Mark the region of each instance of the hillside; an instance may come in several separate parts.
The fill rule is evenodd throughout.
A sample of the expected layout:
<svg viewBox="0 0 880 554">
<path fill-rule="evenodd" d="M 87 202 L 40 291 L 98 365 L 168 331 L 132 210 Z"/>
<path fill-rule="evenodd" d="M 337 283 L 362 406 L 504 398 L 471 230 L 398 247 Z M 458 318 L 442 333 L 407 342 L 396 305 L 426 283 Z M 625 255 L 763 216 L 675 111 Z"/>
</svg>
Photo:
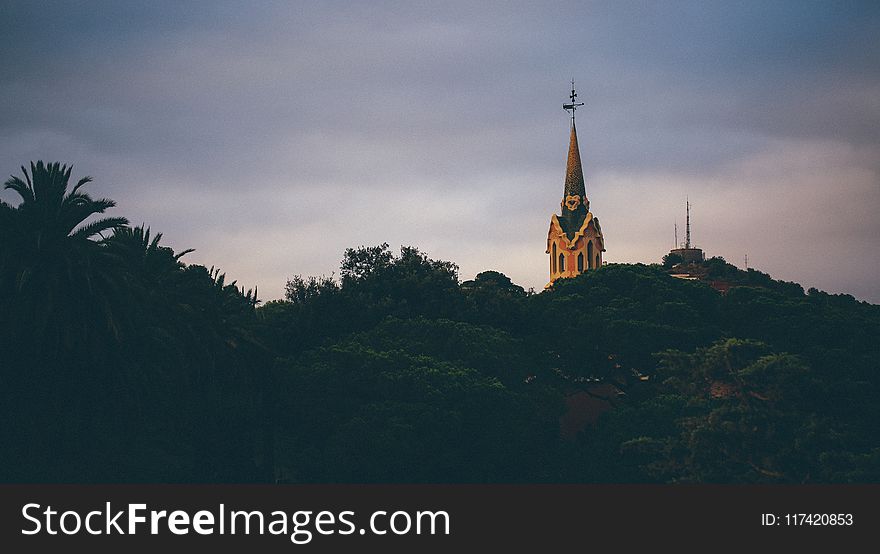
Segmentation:
<svg viewBox="0 0 880 554">
<path fill-rule="evenodd" d="M 754 270 L 743 273 L 717 259 L 706 262 L 708 271 L 733 283 L 724 296 L 703 282 L 671 278 L 660 266 L 612 265 L 563 282 L 540 294 L 527 293 L 498 272 L 486 272 L 458 286 L 453 266 L 406 248 L 396 257 L 384 247 L 350 250 L 343 261 L 341 282 L 295 279 L 288 285 L 289 302 L 272 303 L 258 310 L 266 328 L 287 333 L 272 340 L 280 355 L 285 395 L 301 398 L 278 436 L 292 446 L 289 458 L 278 462 L 293 480 L 323 480 L 658 481 L 777 482 L 876 480 L 880 452 L 877 448 L 877 364 L 880 352 L 872 339 L 880 328 L 880 308 L 840 295 L 831 295 L 774 280 Z M 560 439 L 559 423 L 572 408 L 571 396 L 603 390 L 608 405 L 595 425 L 583 425 L 578 436 Z M 347 460 L 341 473 L 336 461 Z"/>
<path fill-rule="evenodd" d="M 0 480 L 23 482 L 697 482 L 880 482 L 879 306 L 778 281 L 756 271 L 741 272 L 717 258 L 703 264 L 706 280 L 677 280 L 659 265 L 609 265 L 557 283 L 544 292 L 525 291 L 499 272 L 487 271 L 462 284 L 455 263 L 433 260 L 411 246 L 393 254 L 386 245 L 347 250 L 337 279 L 296 277 L 288 282 L 286 300 L 259 305 L 255 294 L 228 283 L 219 271 L 183 262 L 183 254 L 161 245 L 161 236 L 116 217 L 81 223 L 114 205 L 68 187 L 69 168 L 32 165 L 33 182 L 12 181 L 24 200 L 15 207 L 0 202 L 0 414 Z M 725 280 L 724 295 L 709 284 Z"/>
</svg>

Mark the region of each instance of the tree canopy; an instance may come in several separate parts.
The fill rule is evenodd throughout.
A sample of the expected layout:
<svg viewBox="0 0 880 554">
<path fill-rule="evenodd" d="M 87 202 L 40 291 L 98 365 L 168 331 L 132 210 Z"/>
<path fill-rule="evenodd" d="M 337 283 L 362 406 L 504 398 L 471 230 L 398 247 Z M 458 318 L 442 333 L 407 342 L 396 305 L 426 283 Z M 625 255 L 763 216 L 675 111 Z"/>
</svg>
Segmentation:
<svg viewBox="0 0 880 554">
<path fill-rule="evenodd" d="M 455 263 L 432 259 L 415 247 L 364 246 L 344 251 L 338 278 L 295 275 L 287 282 L 285 299 L 261 304 L 256 293 L 227 280 L 219 270 L 186 263 L 186 254 L 162 245 L 162 234 L 104 214 L 116 204 L 87 194 L 88 177 L 71 186 L 71 167 L 37 162 L 5 183 L 20 198 L 15 205 L 0 202 L 0 410 L 0 480 L 43 482 L 239 482 L 280 480 L 294 482 L 880 482 L 879 306 L 785 282 L 711 258 L 693 268 L 703 280 L 673 279 L 662 265 L 610 264 L 537 292 L 524 290 L 499 271 L 487 270 L 462 283 Z M 560 433 L 562 421 L 577 422 L 574 434 Z M 719 280 L 729 285 L 724 295 L 709 285 Z"/>
</svg>

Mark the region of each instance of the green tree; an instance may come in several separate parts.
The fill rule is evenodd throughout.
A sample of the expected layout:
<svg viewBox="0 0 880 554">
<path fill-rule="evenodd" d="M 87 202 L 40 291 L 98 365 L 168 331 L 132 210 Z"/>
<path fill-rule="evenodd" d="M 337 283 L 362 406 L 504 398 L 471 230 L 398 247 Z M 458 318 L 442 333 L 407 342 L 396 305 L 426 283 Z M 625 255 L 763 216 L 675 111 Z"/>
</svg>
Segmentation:
<svg viewBox="0 0 880 554">
<path fill-rule="evenodd" d="M 79 343 L 97 355 L 103 350 L 100 343 L 118 332 L 114 300 L 119 300 L 119 291 L 115 289 L 112 262 L 107 258 L 103 244 L 105 236 L 125 225 L 127 220 L 121 217 L 109 217 L 88 221 L 93 216 L 101 214 L 116 204 L 112 200 L 92 198 L 81 189 L 92 180 L 86 176 L 70 188 L 71 168 L 57 163 L 45 164 L 39 161 L 30 165 L 30 173 L 22 167 L 23 179 L 13 175 L 5 184 L 5 188 L 17 193 L 21 201 L 14 207 L 6 205 L 2 208 L 3 254 L 0 258 L 0 304 L 10 319 L 20 323 L 28 322 L 27 333 L 40 337 L 42 351 L 57 349 L 61 343 L 70 344 Z M 11 330 L 23 330 L 19 325 Z"/>
<path fill-rule="evenodd" d="M 667 253 L 662 259 L 662 264 L 664 268 L 669 269 L 675 266 L 684 262 L 683 256 L 673 253 Z"/>
<path fill-rule="evenodd" d="M 585 448 L 605 479 L 637 481 L 742 483 L 786 483 L 847 481 L 880 479 L 876 441 L 861 434 L 859 425 L 827 409 L 823 399 L 828 387 L 803 358 L 787 353 L 775 352 L 765 344 L 753 340 L 728 339 L 690 353 L 670 349 L 659 354 L 660 364 L 647 396 L 625 402 L 601 420 L 599 428 L 585 434 Z"/>
<path fill-rule="evenodd" d="M 122 217 L 93 218 L 115 205 L 109 199 L 94 199 L 83 191 L 90 178 L 84 177 L 71 187 L 71 167 L 39 161 L 6 181 L 5 188 L 18 194 L 19 204 L 0 207 L 0 253 L 0 351 L 9 370 L 3 372 L 4 406 L 8 420 L 28 422 L 26 427 L 8 425 L 4 431 L 5 454 L 18 461 L 13 465 L 5 459 L 2 465 L 35 475 L 48 472 L 48 479 L 62 477 L 84 467 L 84 452 L 97 443 L 107 446 L 104 433 L 96 432 L 95 413 L 113 404 L 113 396 L 100 394 L 101 389 L 121 383 L 114 363 L 121 349 L 120 326 L 125 304 L 125 291 L 119 278 L 119 265 L 107 254 L 104 238 L 127 223 Z M 55 462 L 61 458 L 71 470 Z"/>
</svg>

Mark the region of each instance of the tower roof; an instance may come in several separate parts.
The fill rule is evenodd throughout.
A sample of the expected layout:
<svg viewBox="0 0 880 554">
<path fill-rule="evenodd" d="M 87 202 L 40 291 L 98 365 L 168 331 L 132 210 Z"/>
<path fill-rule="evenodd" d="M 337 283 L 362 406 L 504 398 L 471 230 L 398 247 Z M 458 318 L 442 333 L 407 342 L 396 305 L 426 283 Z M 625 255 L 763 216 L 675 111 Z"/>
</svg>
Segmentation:
<svg viewBox="0 0 880 554">
<path fill-rule="evenodd" d="M 577 138 L 576 125 L 572 117 L 569 149 L 568 154 L 564 193 L 564 197 L 576 195 L 580 196 L 582 200 L 586 198 L 585 186 Z"/>
<path fill-rule="evenodd" d="M 561 210 L 558 220 L 560 226 L 571 241 L 585 221 L 589 213 L 589 201 L 586 195 L 584 180 L 579 150 L 575 121 L 575 112 L 577 108 L 584 105 L 582 102 L 577 102 L 577 94 L 572 80 L 572 89 L 569 97 L 572 102 L 563 104 L 563 109 L 571 113 L 570 141 L 563 198 L 560 204 Z"/>
</svg>

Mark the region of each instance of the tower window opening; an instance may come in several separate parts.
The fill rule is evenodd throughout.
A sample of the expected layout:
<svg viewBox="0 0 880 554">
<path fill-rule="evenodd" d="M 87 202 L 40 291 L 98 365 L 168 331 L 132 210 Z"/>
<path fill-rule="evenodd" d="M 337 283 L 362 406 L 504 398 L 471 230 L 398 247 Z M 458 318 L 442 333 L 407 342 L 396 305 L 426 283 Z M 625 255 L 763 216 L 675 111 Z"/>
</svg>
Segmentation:
<svg viewBox="0 0 880 554">
<path fill-rule="evenodd" d="M 590 270 L 591 269 L 595 268 L 592 264 L 593 257 L 593 253 L 594 249 L 592 240 L 587 243 L 587 257 Z"/>
<path fill-rule="evenodd" d="M 596 254 L 595 259 L 596 268 L 599 269 L 597 268 L 601 267 L 600 259 L 600 255 L 598 254 Z"/>
<path fill-rule="evenodd" d="M 564 272 L 566 270 L 565 265 L 565 257 L 564 253 L 559 253 L 558 258 L 559 256 L 559 270 L 560 272 Z"/>
<path fill-rule="evenodd" d="M 555 241 L 552 246 L 551 265 L 551 273 L 557 273 L 557 247 Z"/>
<path fill-rule="evenodd" d="M 579 273 L 584 271 L 584 256 L 582 252 L 578 253 L 577 260 L 577 270 Z"/>
</svg>

